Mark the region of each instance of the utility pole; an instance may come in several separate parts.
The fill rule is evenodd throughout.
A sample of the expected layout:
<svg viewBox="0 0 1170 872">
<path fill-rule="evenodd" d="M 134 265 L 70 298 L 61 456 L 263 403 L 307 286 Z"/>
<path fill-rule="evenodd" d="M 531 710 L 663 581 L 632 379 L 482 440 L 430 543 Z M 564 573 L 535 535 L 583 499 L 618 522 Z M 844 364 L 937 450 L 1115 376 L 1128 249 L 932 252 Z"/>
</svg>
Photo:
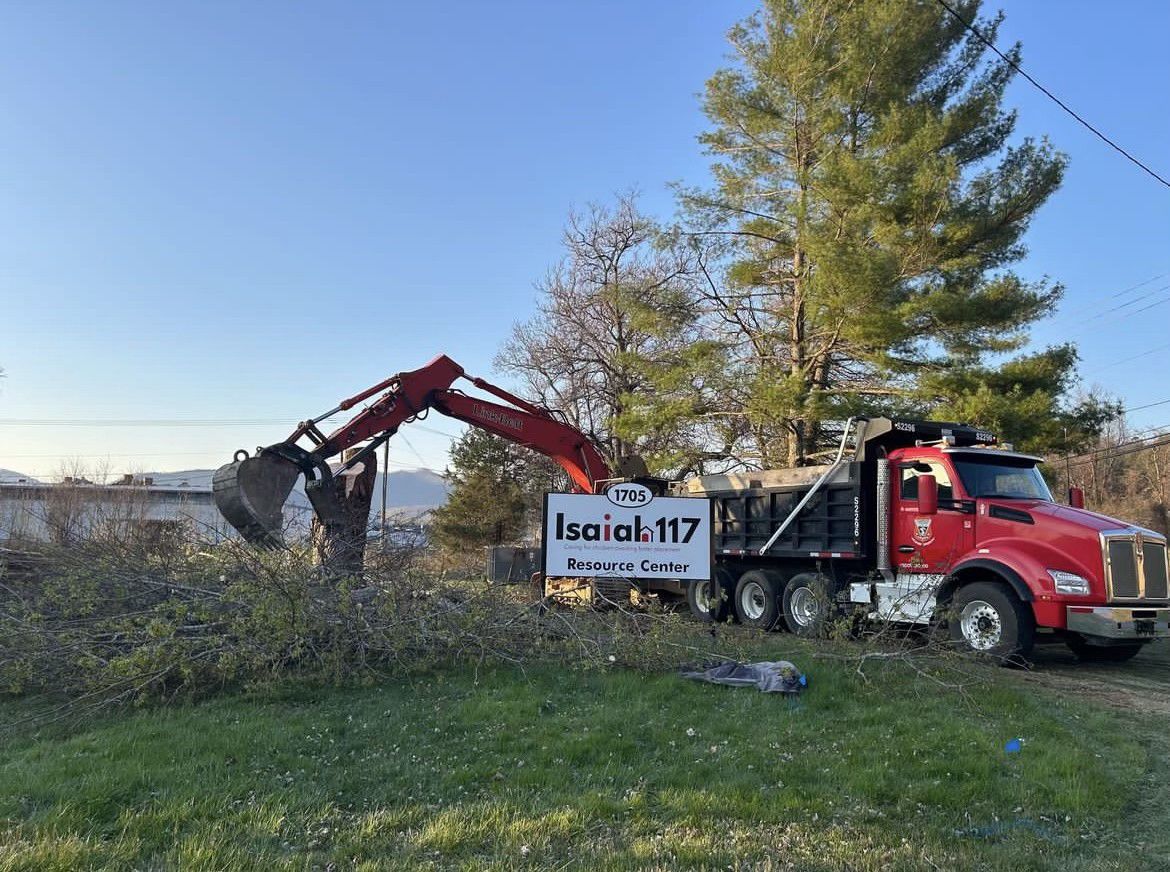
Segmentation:
<svg viewBox="0 0 1170 872">
<path fill-rule="evenodd" d="M 384 554 L 387 550 L 388 493 L 389 463 L 388 458 L 389 440 L 386 440 L 383 445 L 382 481 L 381 496 L 381 549 Z"/>
</svg>

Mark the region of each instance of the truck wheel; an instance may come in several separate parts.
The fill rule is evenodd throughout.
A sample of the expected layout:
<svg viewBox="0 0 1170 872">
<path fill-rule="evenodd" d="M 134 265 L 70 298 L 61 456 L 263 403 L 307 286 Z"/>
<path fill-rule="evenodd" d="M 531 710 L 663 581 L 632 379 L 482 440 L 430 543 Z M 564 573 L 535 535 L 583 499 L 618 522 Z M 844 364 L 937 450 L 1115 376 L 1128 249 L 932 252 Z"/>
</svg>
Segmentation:
<svg viewBox="0 0 1170 872">
<path fill-rule="evenodd" d="M 759 629 L 770 630 L 781 624 L 781 597 L 784 581 L 777 573 L 766 570 L 749 570 L 741 576 L 736 586 L 734 600 L 735 610 L 742 624 Z"/>
<path fill-rule="evenodd" d="M 1033 649 L 1035 634 L 1035 621 L 1029 607 L 1004 585 L 992 582 L 978 582 L 961 587 L 954 596 L 951 607 L 952 615 L 949 622 L 950 638 L 969 651 L 993 658 L 1005 663 L 1015 663 L 1026 657 Z"/>
<path fill-rule="evenodd" d="M 726 594 L 731 582 L 730 572 L 717 566 L 714 575 L 718 596 L 713 597 L 711 591 L 711 582 L 705 581 L 692 582 L 687 588 L 687 601 L 692 615 L 699 620 L 705 622 L 720 622 L 728 618 L 729 608 Z"/>
<path fill-rule="evenodd" d="M 1069 647 L 1078 659 L 1084 662 L 1111 662 L 1116 663 L 1125 662 L 1131 659 L 1141 651 L 1144 646 L 1143 642 L 1128 642 L 1106 646 L 1089 644 L 1084 638 L 1079 636 L 1068 636 L 1066 641 Z"/>
<path fill-rule="evenodd" d="M 783 614 L 788 627 L 794 634 L 806 638 L 816 638 L 825 636 L 831 615 L 832 606 L 826 581 L 824 577 L 814 573 L 802 573 L 793 577 L 786 586 L 783 595 Z"/>
</svg>

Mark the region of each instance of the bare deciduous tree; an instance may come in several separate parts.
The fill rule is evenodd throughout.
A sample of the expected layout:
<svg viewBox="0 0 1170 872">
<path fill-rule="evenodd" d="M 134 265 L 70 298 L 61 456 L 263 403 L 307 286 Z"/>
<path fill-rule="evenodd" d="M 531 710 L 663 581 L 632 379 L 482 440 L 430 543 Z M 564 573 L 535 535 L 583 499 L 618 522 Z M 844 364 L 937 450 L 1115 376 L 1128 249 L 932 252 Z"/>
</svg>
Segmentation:
<svg viewBox="0 0 1170 872">
<path fill-rule="evenodd" d="M 1093 448 L 1062 458 L 1051 458 L 1051 476 L 1059 499 L 1068 487 L 1078 487 L 1084 490 L 1089 507 L 1115 517 L 1127 519 L 1166 534 L 1170 534 L 1170 428 L 1149 428 L 1133 432 L 1122 419 L 1110 424 Z"/>
<path fill-rule="evenodd" d="M 661 468 L 692 465 L 697 456 L 704 398 L 703 367 L 715 352 L 713 343 L 703 341 L 696 324 L 696 282 L 700 272 L 695 250 L 664 241 L 656 224 L 639 212 L 634 196 L 625 195 L 612 208 L 593 204 L 584 213 L 571 215 L 564 234 L 565 256 L 539 285 L 538 314 L 517 326 L 495 360 L 498 368 L 521 378 L 523 393 L 547 406 L 558 410 L 599 445 L 615 468 L 623 468 L 632 457 L 645 456 Z"/>
</svg>

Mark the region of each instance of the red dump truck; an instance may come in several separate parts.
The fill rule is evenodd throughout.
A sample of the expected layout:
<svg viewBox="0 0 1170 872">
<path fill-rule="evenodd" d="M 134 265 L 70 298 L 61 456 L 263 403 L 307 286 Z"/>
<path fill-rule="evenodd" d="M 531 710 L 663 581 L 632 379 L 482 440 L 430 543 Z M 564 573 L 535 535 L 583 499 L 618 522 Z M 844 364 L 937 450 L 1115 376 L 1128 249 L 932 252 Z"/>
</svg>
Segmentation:
<svg viewBox="0 0 1170 872">
<path fill-rule="evenodd" d="M 1164 535 L 1083 509 L 1083 498 L 1073 491 L 1070 505 L 1056 504 L 1038 468 L 1041 458 L 1013 451 L 988 432 L 958 424 L 874 418 L 850 420 L 834 463 L 826 467 L 696 477 L 671 486 L 675 495 L 706 496 L 715 502 L 715 577 L 712 584 L 693 583 L 686 592 L 692 611 L 703 620 L 733 619 L 764 629 L 784 628 L 801 635 L 818 635 L 833 617 L 859 613 L 872 621 L 912 625 L 944 621 L 957 644 L 1000 657 L 1024 657 L 1039 640 L 1064 640 L 1082 660 L 1127 661 L 1152 640 L 1170 635 L 1167 547 Z"/>
</svg>

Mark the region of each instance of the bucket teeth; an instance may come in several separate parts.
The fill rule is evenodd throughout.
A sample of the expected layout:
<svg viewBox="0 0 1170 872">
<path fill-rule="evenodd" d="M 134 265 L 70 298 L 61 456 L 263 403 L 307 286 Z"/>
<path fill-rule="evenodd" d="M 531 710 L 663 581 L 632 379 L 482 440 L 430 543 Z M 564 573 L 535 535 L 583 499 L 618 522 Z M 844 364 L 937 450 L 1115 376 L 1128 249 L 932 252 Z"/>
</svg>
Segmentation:
<svg viewBox="0 0 1170 872">
<path fill-rule="evenodd" d="M 301 472 L 297 465 L 288 459 L 268 451 L 263 451 L 257 455 L 225 465 L 217 470 L 213 478 L 213 498 L 220 512 L 245 540 L 264 547 L 275 548 L 283 545 L 283 507 Z"/>
</svg>

